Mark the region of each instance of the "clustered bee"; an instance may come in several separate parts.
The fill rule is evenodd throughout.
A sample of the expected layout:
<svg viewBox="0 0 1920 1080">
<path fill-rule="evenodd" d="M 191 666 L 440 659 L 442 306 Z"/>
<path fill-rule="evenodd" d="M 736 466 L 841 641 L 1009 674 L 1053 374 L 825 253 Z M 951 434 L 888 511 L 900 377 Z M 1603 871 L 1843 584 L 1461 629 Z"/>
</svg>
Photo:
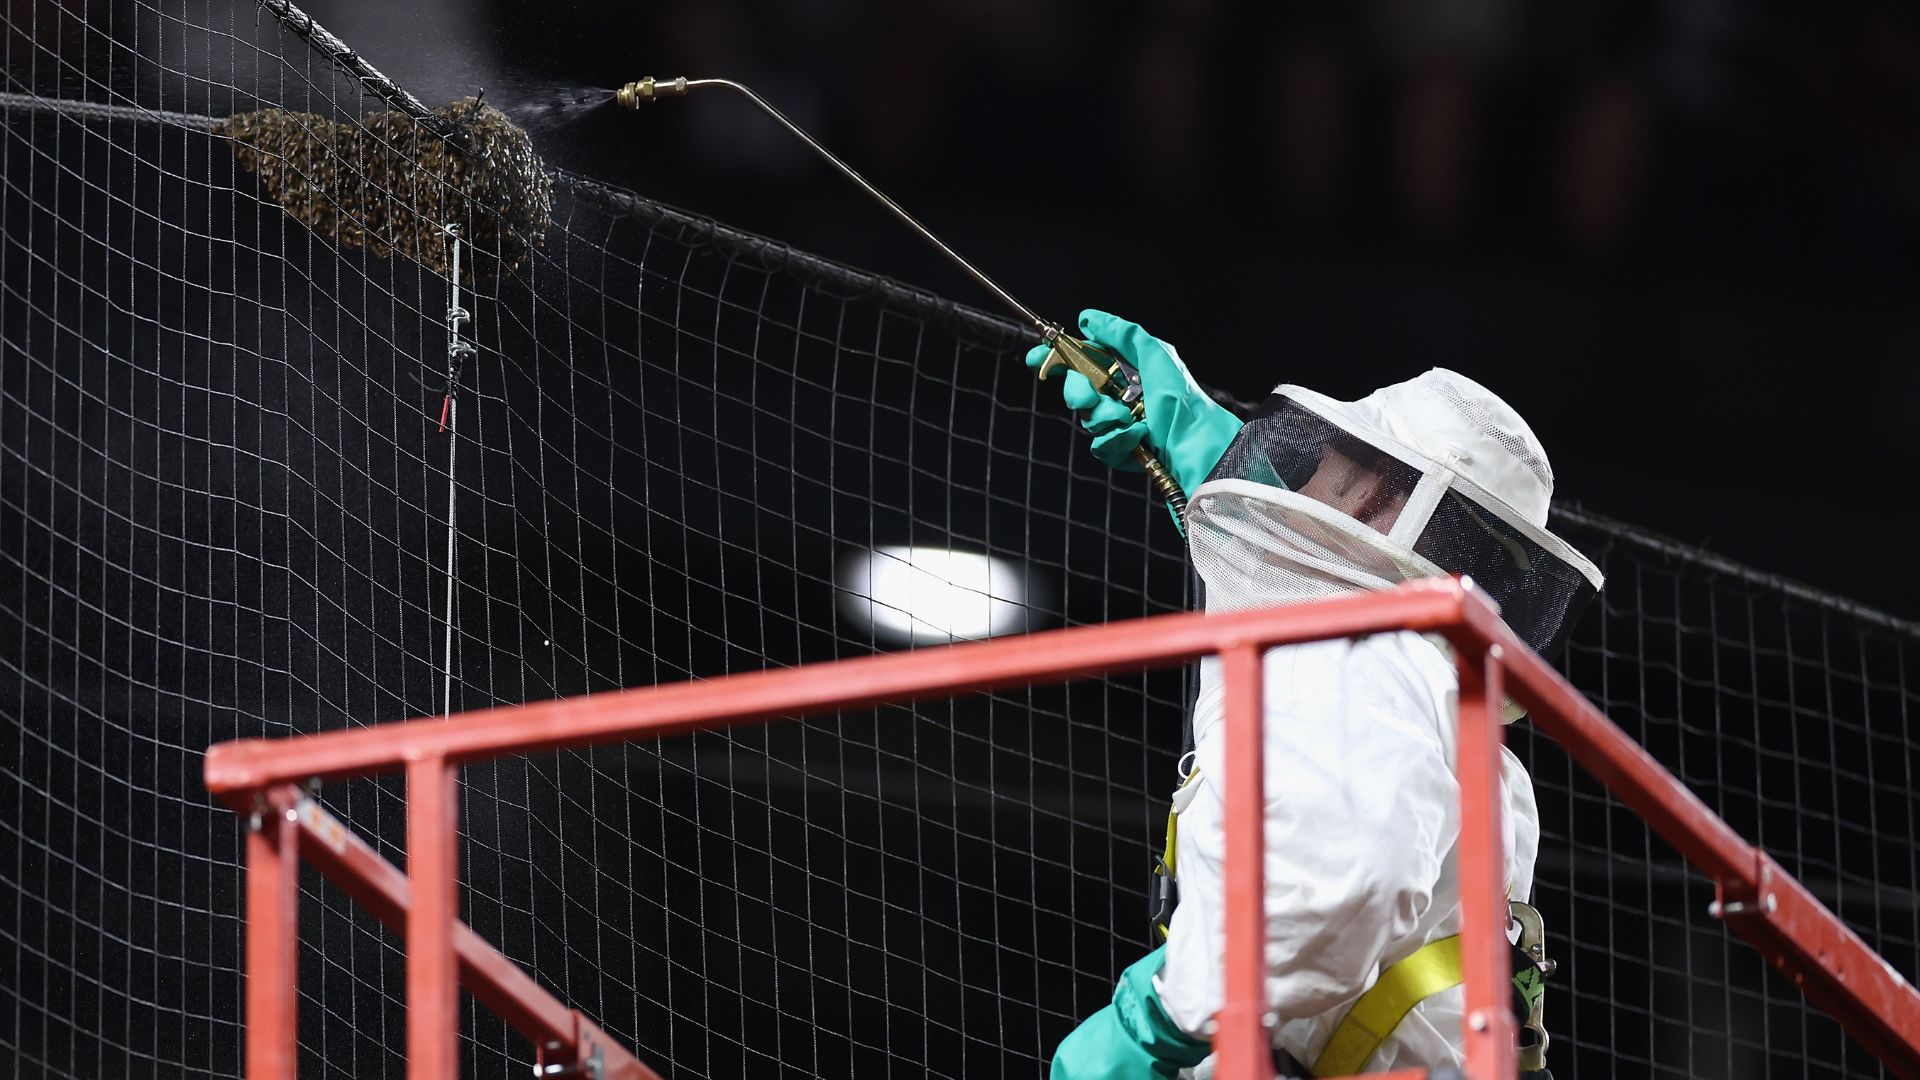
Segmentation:
<svg viewBox="0 0 1920 1080">
<path fill-rule="evenodd" d="M 525 261 L 551 224 L 553 179 L 534 152 L 529 137 L 498 110 L 469 97 L 433 110 L 448 121 L 449 133 L 432 133 L 404 112 L 370 113 L 359 122 L 334 122 L 313 114 L 268 109 L 233 115 L 216 129 L 232 140 L 240 162 L 258 175 L 272 198 L 307 227 L 346 246 L 363 248 L 382 258 L 397 253 L 444 275 L 450 271 L 453 240 L 444 227 L 458 225 L 468 258 L 462 271 L 487 280 L 512 271 Z"/>
</svg>

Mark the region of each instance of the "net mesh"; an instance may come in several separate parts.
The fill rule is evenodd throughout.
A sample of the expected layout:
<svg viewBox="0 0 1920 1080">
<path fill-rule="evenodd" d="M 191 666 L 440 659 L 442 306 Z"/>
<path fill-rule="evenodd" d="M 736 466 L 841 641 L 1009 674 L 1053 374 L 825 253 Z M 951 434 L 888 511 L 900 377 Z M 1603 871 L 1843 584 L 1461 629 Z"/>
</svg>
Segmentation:
<svg viewBox="0 0 1920 1080">
<path fill-rule="evenodd" d="M 1028 340 L 1004 322 L 575 177 L 559 176 L 545 243 L 465 297 L 474 356 L 449 362 L 449 280 L 418 263 L 324 240 L 288 216 L 202 118 L 268 108 L 344 120 L 411 107 L 282 3 L 175 7 L 98 2 L 9 6 L 4 45 L 10 98 L 0 120 L 0 818 L 1 1051 L 30 1076 L 237 1074 L 240 1060 L 241 824 L 200 788 L 200 754 L 216 740 L 311 731 L 871 652 L 874 634 L 838 599 L 834 568 L 846 553 L 900 544 L 986 553 L 1026 570 L 1029 625 L 1077 625 L 1185 607 L 1189 577 L 1177 539 L 1143 485 L 1113 479 L 1015 358 Z M 1180 747 L 1186 676 L 1171 672 L 481 765 L 464 772 L 463 913 L 476 930 L 669 1077 L 1031 1074 L 1146 945 L 1145 880 Z M 1573 678 L 1736 826 L 1761 840 L 1907 974 L 1916 964 L 1911 628 L 1861 614 L 1592 521 L 1560 523 L 1612 579 L 1565 658 Z M 1545 828 L 1540 895 L 1564 963 L 1552 1009 L 1557 1075 L 1878 1075 L 1876 1066 L 1705 915 L 1709 890 L 1548 743 L 1514 733 L 1536 773 Z M 310 1077 L 397 1074 L 404 1038 L 400 943 L 312 875 L 301 910 L 301 1070 Z M 401 787 L 369 781 L 324 789 L 330 809 L 403 865 Z M 530 1051 L 494 1018 L 470 1008 L 461 1042 L 471 1076 L 517 1073 Z"/>
<path fill-rule="evenodd" d="M 1906 677 L 1920 650 L 1917 628 L 1578 511 L 1560 510 L 1555 526 L 1603 565 L 1609 579 L 1562 665 L 1576 684 L 1743 836 L 1759 843 L 1910 981 L 1920 964 L 1920 916 L 1914 904 L 1916 881 L 1915 690 Z M 1538 894 L 1572 958 L 1557 989 L 1574 1000 L 1552 1006 L 1577 1064 L 1597 1076 L 1613 1069 L 1676 1076 L 1880 1076 L 1879 1065 L 1707 913 L 1714 891 L 1550 742 L 1520 724 L 1509 735 L 1534 776 L 1544 819 Z"/>
</svg>

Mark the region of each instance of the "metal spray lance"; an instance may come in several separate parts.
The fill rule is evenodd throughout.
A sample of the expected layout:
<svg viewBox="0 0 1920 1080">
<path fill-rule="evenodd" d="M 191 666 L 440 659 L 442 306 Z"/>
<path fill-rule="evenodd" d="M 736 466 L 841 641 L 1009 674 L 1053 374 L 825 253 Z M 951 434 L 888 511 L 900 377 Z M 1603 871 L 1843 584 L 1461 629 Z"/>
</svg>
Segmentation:
<svg viewBox="0 0 1920 1080">
<path fill-rule="evenodd" d="M 725 88 L 745 97 L 938 249 L 943 255 L 1036 328 L 1051 351 L 1037 373 L 1043 381 L 1057 368 L 1068 367 L 1082 374 L 1100 392 L 1130 406 L 1135 420 L 1144 419 L 1145 411 L 1139 374 L 1123 359 L 1105 347 L 1066 333 L 1061 325 L 1041 318 L 945 243 L 901 207 L 744 84 L 724 79 L 691 79 L 680 77 L 664 81 L 650 77 L 628 83 L 615 92 L 615 102 L 629 109 L 665 97 L 681 97 L 695 89 L 711 87 Z M 1144 444 L 1134 449 L 1134 457 L 1147 474 L 1155 488 L 1184 527 L 1187 501 L 1176 479 Z"/>
</svg>

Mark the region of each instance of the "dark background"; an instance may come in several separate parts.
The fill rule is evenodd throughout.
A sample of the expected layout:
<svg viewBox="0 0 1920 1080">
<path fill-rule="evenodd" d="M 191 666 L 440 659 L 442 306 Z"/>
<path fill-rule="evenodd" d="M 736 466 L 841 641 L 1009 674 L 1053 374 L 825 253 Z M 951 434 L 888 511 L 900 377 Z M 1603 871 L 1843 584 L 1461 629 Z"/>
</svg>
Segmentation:
<svg viewBox="0 0 1920 1080">
<path fill-rule="evenodd" d="M 485 90 L 527 124 L 549 160 L 985 307 L 992 300 L 780 130 L 721 92 L 633 114 L 545 107 L 583 87 L 609 87 L 646 74 L 734 77 L 756 87 L 1039 312 L 1062 319 L 1089 305 L 1125 313 L 1176 345 L 1202 380 L 1248 398 L 1290 380 L 1349 397 L 1439 363 L 1465 371 L 1510 399 L 1539 431 L 1556 467 L 1559 497 L 1902 614 L 1920 614 L 1920 590 L 1881 535 L 1904 536 L 1916 459 L 1906 416 L 1916 398 L 1915 219 L 1920 210 L 1920 15 L 1907 3 L 1620 2 L 1104 3 L 472 3 L 378 4 L 310 3 L 312 14 L 429 101 Z"/>
<path fill-rule="evenodd" d="M 1035 622 L 1076 626 L 1182 606 L 1187 571 L 1164 512 L 1092 460 L 1065 413 L 1040 403 L 1004 332 L 703 224 L 565 195 L 548 242 L 520 273 L 483 291 L 455 433 L 439 431 L 446 283 L 420 267 L 321 238 L 264 198 L 221 140 L 160 124 L 8 111 L 0 143 L 0 733 L 0 952 L 14 964 L 0 1047 L 24 1075 L 157 1077 L 238 1069 L 241 824 L 200 787 L 205 745 L 871 652 L 873 637 L 841 612 L 830 569 L 843 550 L 903 541 L 990 551 L 1053 581 Z M 1288 377 L 1349 396 L 1444 360 L 1501 388 L 1533 418 L 1560 460 L 1564 494 L 1625 518 L 1902 610 L 1897 344 L 1905 342 L 1900 101 L 1873 72 L 1899 70 L 1900 28 L 1842 8 L 1805 27 L 1755 9 L 1631 9 L 1610 29 L 1516 7 L 1361 8 L 1337 25 L 1124 7 L 915 9 L 912 17 L 838 9 L 494 9 L 454 3 L 316 5 L 319 21 L 432 102 L 488 88 L 555 162 L 975 303 L 985 298 L 768 122 L 725 97 L 667 105 L 639 117 L 571 101 L 647 71 L 735 74 L 767 91 L 1040 309 L 1062 317 L 1089 300 L 1133 315 L 1181 345 L 1204 379 L 1251 396 Z M 671 1075 L 1031 1075 L 1146 945 L 1141 880 L 1171 786 L 1185 689 L 1172 672 L 467 769 L 465 911 L 483 936 Z M 1903 972 L 1917 970 L 1914 633 L 1563 517 L 1612 578 L 1561 663 L 1576 685 L 1731 824 L 1771 852 Z M 1510 733 L 1542 800 L 1539 899 L 1566 967 L 1552 1006 L 1560 1076 L 1854 1076 L 1881 1071 L 1706 913 L 1710 888 L 1533 727 Z M 67 101 L 105 100 L 221 115 L 260 105 L 350 117 L 386 107 L 247 0 L 40 2 L 7 7 L 8 86 Z M 310 1075 L 397 1075 L 401 952 L 336 890 L 309 877 L 302 915 L 303 1056 Z M 330 784 L 320 798 L 398 862 L 402 828 L 395 784 Z M 522 1073 L 527 1047 L 474 1007 L 465 1030 L 471 1075 Z M 457 569 L 441 561 L 453 493 Z"/>
</svg>

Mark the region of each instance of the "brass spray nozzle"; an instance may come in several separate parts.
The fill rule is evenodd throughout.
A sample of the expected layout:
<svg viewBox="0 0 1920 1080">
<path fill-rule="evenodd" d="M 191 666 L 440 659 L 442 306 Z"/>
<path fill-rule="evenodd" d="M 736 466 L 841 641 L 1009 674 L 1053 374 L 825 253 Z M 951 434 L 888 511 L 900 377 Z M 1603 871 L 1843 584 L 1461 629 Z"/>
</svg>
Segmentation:
<svg viewBox="0 0 1920 1080">
<path fill-rule="evenodd" d="M 626 84 L 615 92 L 615 100 L 621 106 L 630 109 L 637 109 L 642 101 L 652 101 L 665 96 L 685 96 L 688 91 L 688 80 L 684 77 L 657 81 L 651 76 Z"/>
</svg>

